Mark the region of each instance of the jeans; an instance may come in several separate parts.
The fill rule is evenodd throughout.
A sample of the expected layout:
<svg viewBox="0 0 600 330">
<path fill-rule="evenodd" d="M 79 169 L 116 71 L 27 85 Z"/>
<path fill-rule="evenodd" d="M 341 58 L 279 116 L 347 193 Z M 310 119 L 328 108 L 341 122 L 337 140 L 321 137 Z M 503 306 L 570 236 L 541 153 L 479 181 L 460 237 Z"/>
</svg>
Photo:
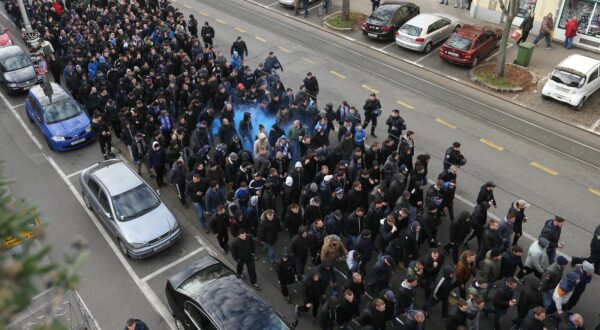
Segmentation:
<svg viewBox="0 0 600 330">
<path fill-rule="evenodd" d="M 565 42 L 565 46 L 567 49 L 571 49 L 573 44 L 573 41 L 574 37 L 566 37 Z"/>
<path fill-rule="evenodd" d="M 304 12 L 304 17 L 306 18 L 308 15 L 309 0 L 303 0 Z"/>
<path fill-rule="evenodd" d="M 202 203 L 197 202 L 193 202 L 192 205 L 196 213 L 201 225 L 204 229 L 207 229 L 207 225 L 206 220 L 204 216 L 204 207 L 203 209 Z"/>
<path fill-rule="evenodd" d="M 555 290 L 551 289 L 544 292 L 543 293 L 543 300 L 545 309 L 547 314 L 551 314 L 555 312 L 556 311 L 556 307 L 554 302 L 552 298 L 554 291 Z"/>
<path fill-rule="evenodd" d="M 253 284 L 257 282 L 257 277 L 256 273 L 254 260 L 253 257 L 250 257 L 246 260 L 238 260 L 237 263 L 237 273 L 238 275 L 242 275 L 243 269 L 244 264 L 245 264 L 247 268 L 250 281 Z"/>
<path fill-rule="evenodd" d="M 276 256 L 275 249 L 274 245 L 269 245 L 271 244 L 264 243 L 264 245 L 263 246 L 267 253 L 272 263 L 275 263 L 277 260 Z"/>
<path fill-rule="evenodd" d="M 543 37 L 544 39 L 545 37 L 546 47 L 550 48 L 551 46 L 551 42 L 550 33 L 545 32 L 541 32 L 535 39 L 533 42 L 536 45 Z"/>
<path fill-rule="evenodd" d="M 546 251 L 547 251 L 548 261 L 550 265 L 554 263 L 556 260 L 556 248 L 554 247 L 555 248 L 548 247 Z"/>
</svg>

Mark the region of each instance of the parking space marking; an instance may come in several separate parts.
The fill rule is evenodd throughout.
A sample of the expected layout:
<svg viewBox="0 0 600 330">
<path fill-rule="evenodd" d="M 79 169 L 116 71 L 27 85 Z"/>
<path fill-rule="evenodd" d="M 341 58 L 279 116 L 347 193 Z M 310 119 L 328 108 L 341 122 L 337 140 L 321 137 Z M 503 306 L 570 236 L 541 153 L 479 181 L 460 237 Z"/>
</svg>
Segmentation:
<svg viewBox="0 0 600 330">
<path fill-rule="evenodd" d="M 237 27 L 236 26 L 235 30 L 241 33 L 246 33 L 246 31 L 244 29 Z"/>
<path fill-rule="evenodd" d="M 228 24 L 224 21 L 224 20 L 217 18 L 216 21 L 217 22 L 224 25 Z"/>
<path fill-rule="evenodd" d="M 459 81 L 460 81 L 458 78 L 448 75 L 445 76 L 450 79 L 458 82 Z"/>
<path fill-rule="evenodd" d="M 282 51 L 286 53 L 291 53 L 292 51 L 288 49 L 281 46 L 278 46 L 278 48 Z"/>
<path fill-rule="evenodd" d="M 205 250 L 204 246 L 199 248 L 178 259 L 158 269 L 150 274 L 149 274 L 142 278 L 141 279 L 142 282 L 147 282 L 157 276 L 169 269 L 188 259 L 201 252 Z"/>
<path fill-rule="evenodd" d="M 435 121 L 443 125 L 452 129 L 456 129 L 458 127 L 440 118 L 436 118 Z"/>
<path fill-rule="evenodd" d="M 266 7 L 270 7 L 279 3 L 279 1 L 277 1 L 268 5 L 266 5 Z"/>
<path fill-rule="evenodd" d="M 353 42 L 355 41 L 355 39 L 348 36 L 341 35 L 343 38 Z"/>
<path fill-rule="evenodd" d="M 208 17 L 206 16 L 210 16 L 208 14 L 202 11 L 198 12 L 203 16 Z"/>
<path fill-rule="evenodd" d="M 379 48 L 379 50 L 383 50 L 391 46 L 397 44 L 394 42 L 391 43 L 383 47 Z"/>
<path fill-rule="evenodd" d="M 342 74 L 337 72 L 333 70 L 330 70 L 332 71 L 328 71 L 332 74 L 342 79 L 346 79 L 347 77 Z"/>
<path fill-rule="evenodd" d="M 314 64 L 315 64 L 315 62 L 309 59 L 302 57 L 302 60 L 309 63 Z"/>
<path fill-rule="evenodd" d="M 504 149 L 505 148 L 491 141 L 481 137 L 480 142 L 489 146 L 499 151 L 503 151 Z"/>
<path fill-rule="evenodd" d="M 256 36 L 255 35 L 255 39 L 260 41 L 264 43 L 268 42 L 267 41 L 266 39 Z"/>
<path fill-rule="evenodd" d="M 362 84 L 361 87 L 372 93 L 379 93 L 379 91 L 365 84 Z"/>
<path fill-rule="evenodd" d="M 490 60 L 499 54 L 500 51 L 498 51 L 489 56 L 488 57 L 484 62 L 486 62 Z M 507 42 L 506 50 L 507 49 L 508 49 L 514 45 L 514 44 L 509 43 Z"/>
<path fill-rule="evenodd" d="M 13 105 L 13 107 L 18 108 L 22 107 L 26 104 L 24 103 L 20 103 L 22 104 Z"/>
<path fill-rule="evenodd" d="M 312 10 L 319 7 L 320 5 L 320 3 L 317 3 L 315 6 L 311 7 L 309 7 L 308 11 L 310 12 Z"/>
<path fill-rule="evenodd" d="M 555 171 L 537 162 L 531 162 L 530 165 L 539 169 L 549 174 L 554 176 L 558 175 L 558 172 Z"/>
<path fill-rule="evenodd" d="M 85 170 L 87 169 L 85 168 L 83 169 L 82 169 L 73 173 L 70 174 L 66 176 L 66 177 L 70 179 L 71 178 L 78 175 L 79 174 Z"/>
<path fill-rule="evenodd" d="M 417 63 L 427 58 L 433 54 L 434 54 L 438 53 L 437 49 L 439 48 L 434 48 L 436 49 L 432 49 L 432 51 L 416 60 L 415 63 Z"/>
<path fill-rule="evenodd" d="M 398 99 L 397 103 L 405 108 L 412 110 L 414 110 L 414 106 L 411 105 L 406 103 L 399 100 Z"/>
<path fill-rule="evenodd" d="M 590 192 L 600 197 L 600 190 L 592 188 L 593 187 L 590 187 L 588 188 Z"/>
</svg>

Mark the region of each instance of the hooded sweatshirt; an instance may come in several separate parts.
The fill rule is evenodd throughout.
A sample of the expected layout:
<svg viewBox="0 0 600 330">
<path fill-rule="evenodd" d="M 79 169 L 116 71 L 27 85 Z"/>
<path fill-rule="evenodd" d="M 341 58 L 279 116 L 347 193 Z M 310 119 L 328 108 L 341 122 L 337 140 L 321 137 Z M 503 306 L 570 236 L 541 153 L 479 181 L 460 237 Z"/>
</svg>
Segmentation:
<svg viewBox="0 0 600 330">
<path fill-rule="evenodd" d="M 555 303 L 558 314 L 562 313 L 562 306 L 568 302 L 573 293 L 576 284 L 580 276 L 577 271 L 570 271 L 561 281 L 554 291 L 552 298 Z"/>
</svg>

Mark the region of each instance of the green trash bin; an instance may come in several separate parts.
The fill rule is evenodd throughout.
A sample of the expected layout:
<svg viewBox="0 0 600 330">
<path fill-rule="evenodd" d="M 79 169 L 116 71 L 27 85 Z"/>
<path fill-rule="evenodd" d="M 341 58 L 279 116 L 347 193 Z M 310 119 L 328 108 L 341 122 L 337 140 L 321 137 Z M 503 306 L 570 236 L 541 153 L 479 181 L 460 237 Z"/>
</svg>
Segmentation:
<svg viewBox="0 0 600 330">
<path fill-rule="evenodd" d="M 519 47 L 516 59 L 515 59 L 514 63 L 522 66 L 526 67 L 529 65 L 535 46 L 533 43 L 524 42 L 519 44 Z"/>
</svg>

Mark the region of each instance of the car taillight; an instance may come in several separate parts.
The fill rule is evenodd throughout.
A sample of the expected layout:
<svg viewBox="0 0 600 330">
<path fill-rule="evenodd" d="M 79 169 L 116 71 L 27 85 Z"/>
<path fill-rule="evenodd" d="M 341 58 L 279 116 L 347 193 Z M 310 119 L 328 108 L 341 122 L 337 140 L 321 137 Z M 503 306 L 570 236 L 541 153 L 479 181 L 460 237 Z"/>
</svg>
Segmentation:
<svg viewBox="0 0 600 330">
<path fill-rule="evenodd" d="M 465 51 L 464 56 L 466 59 L 471 59 L 472 57 L 472 53 L 470 52 L 466 52 Z"/>
<path fill-rule="evenodd" d="M 387 27 L 383 27 L 382 30 L 382 31 L 386 32 L 384 31 L 388 31 L 392 30 L 392 27 L 386 26 Z"/>
<path fill-rule="evenodd" d="M 367 23 L 363 23 L 362 26 L 362 27 L 366 29 L 367 27 Z"/>
<path fill-rule="evenodd" d="M 400 32 L 398 31 L 396 31 L 395 35 L 398 36 L 400 35 Z"/>
<path fill-rule="evenodd" d="M 424 38 L 416 38 L 415 41 L 418 42 L 424 42 L 425 41 Z"/>
</svg>

